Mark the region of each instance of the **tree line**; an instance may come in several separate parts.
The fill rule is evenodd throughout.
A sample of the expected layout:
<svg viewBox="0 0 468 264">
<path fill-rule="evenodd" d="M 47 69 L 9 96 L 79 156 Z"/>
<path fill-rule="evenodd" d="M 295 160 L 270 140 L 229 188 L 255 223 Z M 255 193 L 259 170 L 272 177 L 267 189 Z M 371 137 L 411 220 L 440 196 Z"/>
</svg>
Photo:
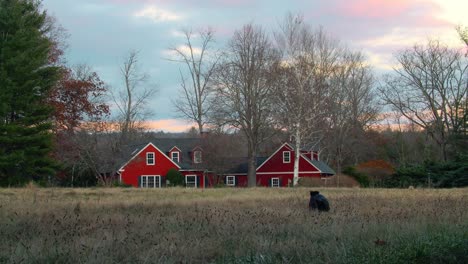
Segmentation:
<svg viewBox="0 0 468 264">
<path fill-rule="evenodd" d="M 468 60 L 462 50 L 450 48 L 441 41 L 433 40 L 405 49 L 395 55 L 399 65 L 384 77 L 377 77 L 363 53 L 351 49 L 332 36 L 322 27 L 314 27 L 306 22 L 301 15 L 288 13 L 271 33 L 259 25 L 247 24 L 236 31 L 220 52 L 215 46 L 215 32 L 209 28 L 198 31 L 184 30 L 184 48 L 173 48 L 174 56 L 171 61 L 180 65 L 180 95 L 172 101 L 180 116 L 197 124 L 196 133 L 210 131 L 211 143 L 206 148 L 217 155 L 207 154 L 206 162 L 221 172 L 233 153 L 248 157 L 248 186 L 255 186 L 256 157 L 266 154 L 272 144 L 287 140 L 297 149 L 321 150 L 320 156 L 338 172 L 349 166 L 368 160 L 383 159 L 400 167 L 431 162 L 466 161 L 467 137 L 467 118 Z M 0 183 L 4 186 L 20 185 L 32 180 L 69 186 L 103 184 L 111 184 L 119 163 L 133 151 L 132 145 L 161 135 L 146 131 L 143 122 L 150 114 L 146 106 L 159 89 L 148 82 L 148 75 L 140 69 L 137 51 L 130 51 L 120 66 L 122 90 L 111 90 L 88 65 L 69 66 L 63 57 L 67 33 L 41 8 L 40 1 L 12 0 L 0 2 L 0 116 Z M 374 129 L 374 125 L 383 122 L 384 113 L 393 113 L 401 129 Z M 466 43 L 468 34 L 466 28 L 458 27 L 460 38 Z M 294 185 L 298 184 L 298 160 L 296 156 L 294 167 Z M 118 113 L 110 113 L 109 102 L 114 104 Z"/>
</svg>

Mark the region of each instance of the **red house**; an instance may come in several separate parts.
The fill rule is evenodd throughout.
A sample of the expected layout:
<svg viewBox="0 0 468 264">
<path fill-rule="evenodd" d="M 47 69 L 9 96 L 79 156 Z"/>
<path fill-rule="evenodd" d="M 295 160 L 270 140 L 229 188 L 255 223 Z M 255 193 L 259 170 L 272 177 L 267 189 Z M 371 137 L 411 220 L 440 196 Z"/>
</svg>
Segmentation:
<svg viewBox="0 0 468 264">
<path fill-rule="evenodd" d="M 149 188 L 159 188 L 166 185 L 165 175 L 172 168 L 179 170 L 185 177 L 186 187 L 204 188 L 212 185 L 211 173 L 203 164 L 203 152 L 200 139 L 175 138 L 173 139 L 157 139 L 134 150 L 130 159 L 119 169 L 120 181 L 126 184 L 130 184 L 136 187 Z M 294 150 L 287 142 L 280 147 L 270 156 L 257 159 L 257 186 L 283 187 L 292 183 L 295 157 Z M 326 177 L 336 174 L 333 170 L 320 160 L 317 152 L 309 151 L 301 151 L 299 163 L 299 177 Z M 247 186 L 247 163 L 243 162 L 236 165 L 223 176 L 224 184 L 228 186 L 235 186 L 242 187 Z"/>
<path fill-rule="evenodd" d="M 203 151 L 201 147 L 199 139 L 185 138 L 174 139 L 168 138 L 166 139 L 156 139 L 145 145 L 137 146 L 133 152 L 131 157 L 119 170 L 120 182 L 138 187 L 149 188 L 159 188 L 166 185 L 166 174 L 172 168 L 179 170 L 185 176 L 185 182 L 187 187 L 203 188 L 208 185 L 206 169 L 203 166 Z"/>
<path fill-rule="evenodd" d="M 256 169 L 257 186 L 278 187 L 285 187 L 292 184 L 294 170 L 295 152 L 293 147 L 289 143 L 285 143 L 267 158 L 257 158 L 257 171 Z M 327 164 L 319 160 L 319 154 L 315 151 L 301 151 L 299 163 L 299 178 L 308 177 L 313 177 L 320 178 L 334 175 L 335 173 Z M 225 175 L 225 184 L 231 186 L 247 186 L 247 164 L 245 163 L 232 170 L 231 172 Z"/>
</svg>

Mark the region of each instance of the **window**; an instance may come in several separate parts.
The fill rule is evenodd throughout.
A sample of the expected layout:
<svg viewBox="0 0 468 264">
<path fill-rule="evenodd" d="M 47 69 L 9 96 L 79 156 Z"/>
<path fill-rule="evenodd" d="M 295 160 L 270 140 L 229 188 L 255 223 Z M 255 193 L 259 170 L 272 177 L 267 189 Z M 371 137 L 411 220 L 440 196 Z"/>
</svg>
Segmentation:
<svg viewBox="0 0 468 264">
<path fill-rule="evenodd" d="M 155 163 L 155 153 L 153 152 L 150 152 L 146 153 L 146 164 L 149 165 L 154 165 Z"/>
<path fill-rule="evenodd" d="M 160 188 L 161 186 L 161 176 L 141 176 L 141 180 L 140 185 L 141 188 Z"/>
<path fill-rule="evenodd" d="M 280 187 L 280 182 L 279 178 L 272 178 L 271 181 L 271 186 L 274 187 Z"/>
<path fill-rule="evenodd" d="M 179 152 L 177 151 L 175 151 L 171 153 L 171 158 L 173 161 L 178 163 L 179 161 Z"/>
<path fill-rule="evenodd" d="M 187 189 L 188 188 L 196 188 L 197 186 L 197 176 L 195 175 L 186 175 L 185 180 Z"/>
<path fill-rule="evenodd" d="M 194 151 L 193 158 L 194 163 L 201 163 L 202 161 L 202 152 L 198 150 L 196 151 Z"/>
<path fill-rule="evenodd" d="M 226 185 L 229 186 L 235 186 L 235 176 L 227 176 L 226 179 Z"/>
<path fill-rule="evenodd" d="M 290 163 L 291 159 L 291 152 L 289 151 L 283 151 L 283 163 Z"/>
</svg>

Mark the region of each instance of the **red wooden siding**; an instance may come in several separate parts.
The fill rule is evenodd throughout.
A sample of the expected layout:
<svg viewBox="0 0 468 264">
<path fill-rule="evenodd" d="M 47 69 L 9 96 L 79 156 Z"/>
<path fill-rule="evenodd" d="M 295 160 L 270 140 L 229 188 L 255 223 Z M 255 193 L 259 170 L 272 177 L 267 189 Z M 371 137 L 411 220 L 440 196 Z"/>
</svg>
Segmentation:
<svg viewBox="0 0 468 264">
<path fill-rule="evenodd" d="M 263 164 L 257 169 L 257 174 L 264 172 L 277 172 L 275 173 L 284 172 L 294 172 L 294 167 L 295 155 L 293 150 L 289 146 L 285 144 L 272 156 Z M 299 161 L 299 172 L 319 172 L 317 168 L 316 168 L 305 159 L 302 156 Z M 287 163 L 283 163 L 283 151 L 291 151 L 291 162 Z"/>
<path fill-rule="evenodd" d="M 170 168 L 179 169 L 166 155 L 161 152 L 151 144 L 150 144 L 145 148 L 126 164 L 121 172 L 121 179 L 123 183 L 138 187 L 138 177 L 144 175 L 160 175 L 163 183 L 165 181 L 165 177 Z M 155 165 L 146 165 L 146 153 L 154 151 L 155 157 Z"/>
</svg>

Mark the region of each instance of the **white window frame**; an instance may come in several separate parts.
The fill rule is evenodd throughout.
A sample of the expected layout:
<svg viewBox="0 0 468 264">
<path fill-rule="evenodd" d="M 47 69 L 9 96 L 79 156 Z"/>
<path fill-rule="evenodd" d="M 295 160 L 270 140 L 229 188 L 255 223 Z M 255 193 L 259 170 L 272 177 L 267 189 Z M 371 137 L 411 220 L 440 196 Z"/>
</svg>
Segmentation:
<svg viewBox="0 0 468 264">
<path fill-rule="evenodd" d="M 198 150 L 195 150 L 193 153 L 193 162 L 197 164 L 200 163 L 202 163 L 202 151 Z M 199 153 L 199 159 L 197 159 L 197 155 L 195 154 Z"/>
<path fill-rule="evenodd" d="M 282 187 L 280 185 L 280 178 L 276 177 L 275 178 L 271 178 L 271 187 Z M 274 181 L 275 183 L 275 179 L 277 181 L 277 185 L 275 186 Z"/>
<path fill-rule="evenodd" d="M 162 186 L 162 179 L 160 175 L 142 175 L 141 177 L 140 188 L 161 188 Z M 149 180 L 150 179 L 152 179 L 153 183 L 154 186 L 150 187 L 148 186 Z M 160 184 L 156 185 L 156 183 L 157 182 Z M 158 181 L 156 181 L 156 179 L 157 177 Z"/>
<path fill-rule="evenodd" d="M 173 151 L 175 152 L 171 152 L 171 157 L 172 161 L 176 162 L 180 162 L 180 153 L 177 151 Z M 174 157 L 175 159 L 174 154 L 177 154 L 176 161 L 174 159 Z"/>
<path fill-rule="evenodd" d="M 231 176 L 226 176 L 226 186 L 235 186 L 235 176 L 229 175 Z"/>
<path fill-rule="evenodd" d="M 146 165 L 155 165 L 155 152 L 147 152 L 146 155 Z M 150 154 L 152 154 L 152 163 L 149 162 L 150 158 L 149 157 Z"/>
<path fill-rule="evenodd" d="M 186 175 L 185 178 L 185 184 L 186 188 L 197 188 L 198 179 L 197 175 Z M 187 178 L 189 177 L 193 177 L 195 178 L 194 185 L 195 186 L 188 186 L 188 183 Z"/>
<path fill-rule="evenodd" d="M 291 151 L 283 151 L 283 163 L 290 163 L 291 161 Z M 286 158 L 286 155 L 284 154 L 288 154 L 288 160 L 284 159 Z"/>
</svg>

